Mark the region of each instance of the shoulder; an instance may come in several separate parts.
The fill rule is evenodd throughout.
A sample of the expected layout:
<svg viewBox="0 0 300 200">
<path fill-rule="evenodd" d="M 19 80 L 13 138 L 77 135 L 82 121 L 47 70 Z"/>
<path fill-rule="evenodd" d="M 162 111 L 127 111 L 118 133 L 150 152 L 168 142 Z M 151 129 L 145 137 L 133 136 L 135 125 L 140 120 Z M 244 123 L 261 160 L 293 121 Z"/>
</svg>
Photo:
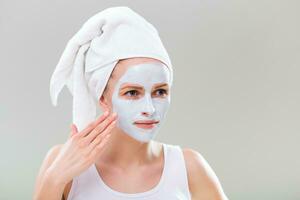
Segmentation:
<svg viewBox="0 0 300 200">
<path fill-rule="evenodd" d="M 187 169 L 189 188 L 193 198 L 198 199 L 205 199 L 224 200 L 228 200 L 217 177 L 215 173 L 203 156 L 197 151 L 193 149 L 189 148 L 184 148 L 182 149 Z"/>
<path fill-rule="evenodd" d="M 39 174 L 42 175 L 46 170 L 52 163 L 60 151 L 60 150 L 62 146 L 62 144 L 59 144 L 52 146 L 47 152 L 42 162 L 42 164 L 40 168 Z"/>
<path fill-rule="evenodd" d="M 48 151 L 46 155 L 46 159 L 50 160 L 48 161 L 53 161 L 56 157 L 60 151 L 63 145 L 64 144 L 59 144 L 52 146 Z"/>
</svg>

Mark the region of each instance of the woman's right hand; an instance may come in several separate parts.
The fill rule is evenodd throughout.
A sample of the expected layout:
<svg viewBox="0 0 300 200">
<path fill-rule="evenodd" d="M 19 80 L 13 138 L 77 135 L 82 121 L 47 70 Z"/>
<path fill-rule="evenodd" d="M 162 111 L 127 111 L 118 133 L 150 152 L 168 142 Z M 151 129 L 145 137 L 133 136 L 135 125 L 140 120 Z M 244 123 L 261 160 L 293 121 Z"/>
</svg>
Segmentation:
<svg viewBox="0 0 300 200">
<path fill-rule="evenodd" d="M 102 151 L 104 146 L 110 137 L 112 128 L 114 128 L 116 123 L 116 115 L 115 113 L 111 115 L 107 112 L 102 115 L 97 119 L 80 132 L 79 132 L 74 124 L 72 124 L 70 136 L 67 141 L 63 145 L 59 153 L 53 162 L 46 171 L 55 180 L 60 184 L 64 185 L 71 181 L 73 177 L 78 175 L 92 164 L 96 162 L 96 159 Z"/>
</svg>

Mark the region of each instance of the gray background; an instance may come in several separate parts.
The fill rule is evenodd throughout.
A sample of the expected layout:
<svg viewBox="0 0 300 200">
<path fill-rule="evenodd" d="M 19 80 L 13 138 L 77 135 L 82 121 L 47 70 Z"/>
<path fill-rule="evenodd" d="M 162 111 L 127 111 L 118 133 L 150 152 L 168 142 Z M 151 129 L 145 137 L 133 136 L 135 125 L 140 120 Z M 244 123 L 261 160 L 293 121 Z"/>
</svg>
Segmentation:
<svg viewBox="0 0 300 200">
<path fill-rule="evenodd" d="M 293 200 L 300 199 L 300 162 L 299 158 L 300 124 L 300 92 L 299 68 L 300 60 L 300 22 L 299 1 L 260 0 L 248 1 L 240 0 L 166 1 L 47 1 L 29 0 L 25 1 L 7 0 L 0 0 L 0 87 L 1 91 L 0 106 L 0 149 L 0 199 L 31 199 L 36 174 L 48 149 L 55 144 L 62 143 L 66 140 L 71 122 L 71 96 L 65 87 L 59 99 L 57 108 L 52 107 L 49 94 L 49 83 L 50 77 L 67 42 L 88 18 L 97 12 L 111 6 L 128 6 L 143 16 L 157 28 L 174 64 L 174 86 L 172 90 L 172 101 L 168 116 L 156 140 L 196 149 L 207 159 L 219 178 L 229 199 L 258 200 Z"/>
</svg>

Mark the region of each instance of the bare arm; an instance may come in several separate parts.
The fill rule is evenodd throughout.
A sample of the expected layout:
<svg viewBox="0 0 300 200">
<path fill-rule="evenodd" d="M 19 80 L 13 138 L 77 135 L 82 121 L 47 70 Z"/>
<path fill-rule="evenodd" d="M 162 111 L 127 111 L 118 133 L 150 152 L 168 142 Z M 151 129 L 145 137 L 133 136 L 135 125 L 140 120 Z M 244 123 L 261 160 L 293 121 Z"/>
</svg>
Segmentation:
<svg viewBox="0 0 300 200">
<path fill-rule="evenodd" d="M 65 185 L 60 183 L 53 177 L 48 169 L 59 152 L 62 145 L 56 145 L 49 150 L 41 166 L 38 174 L 36 180 L 34 191 L 34 200 L 42 199 L 49 200 L 59 200 L 63 199 L 63 193 Z"/>
<path fill-rule="evenodd" d="M 85 129 L 80 132 L 79 133 L 75 125 L 72 125 L 72 130 L 68 139 L 64 144 L 55 146 L 49 150 L 43 162 L 36 180 L 34 195 L 34 200 L 61 200 L 66 186 L 70 184 L 73 178 L 81 173 L 94 163 L 97 157 L 102 151 L 111 134 L 111 130 L 115 125 L 116 119 L 116 115 L 110 115 L 109 117 L 108 112 L 102 115 L 96 120 L 88 125 Z"/>
<path fill-rule="evenodd" d="M 228 199 L 223 190 L 219 180 L 214 172 L 208 163 L 200 153 L 192 149 L 187 148 L 183 150 L 188 172 L 189 186 L 193 200 L 228 200 Z"/>
</svg>

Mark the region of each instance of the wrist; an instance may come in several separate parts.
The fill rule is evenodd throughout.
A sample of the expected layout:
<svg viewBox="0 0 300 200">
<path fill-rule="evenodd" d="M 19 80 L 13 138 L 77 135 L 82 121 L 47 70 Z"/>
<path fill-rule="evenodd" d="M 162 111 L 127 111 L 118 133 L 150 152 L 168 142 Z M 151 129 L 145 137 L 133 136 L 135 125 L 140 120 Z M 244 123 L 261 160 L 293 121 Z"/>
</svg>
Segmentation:
<svg viewBox="0 0 300 200">
<path fill-rule="evenodd" d="M 60 189 L 60 187 L 64 188 L 67 183 L 59 173 L 58 174 L 56 170 L 55 170 L 50 167 L 46 170 L 45 174 L 45 178 L 47 182 L 55 187 L 59 187 Z"/>
</svg>

